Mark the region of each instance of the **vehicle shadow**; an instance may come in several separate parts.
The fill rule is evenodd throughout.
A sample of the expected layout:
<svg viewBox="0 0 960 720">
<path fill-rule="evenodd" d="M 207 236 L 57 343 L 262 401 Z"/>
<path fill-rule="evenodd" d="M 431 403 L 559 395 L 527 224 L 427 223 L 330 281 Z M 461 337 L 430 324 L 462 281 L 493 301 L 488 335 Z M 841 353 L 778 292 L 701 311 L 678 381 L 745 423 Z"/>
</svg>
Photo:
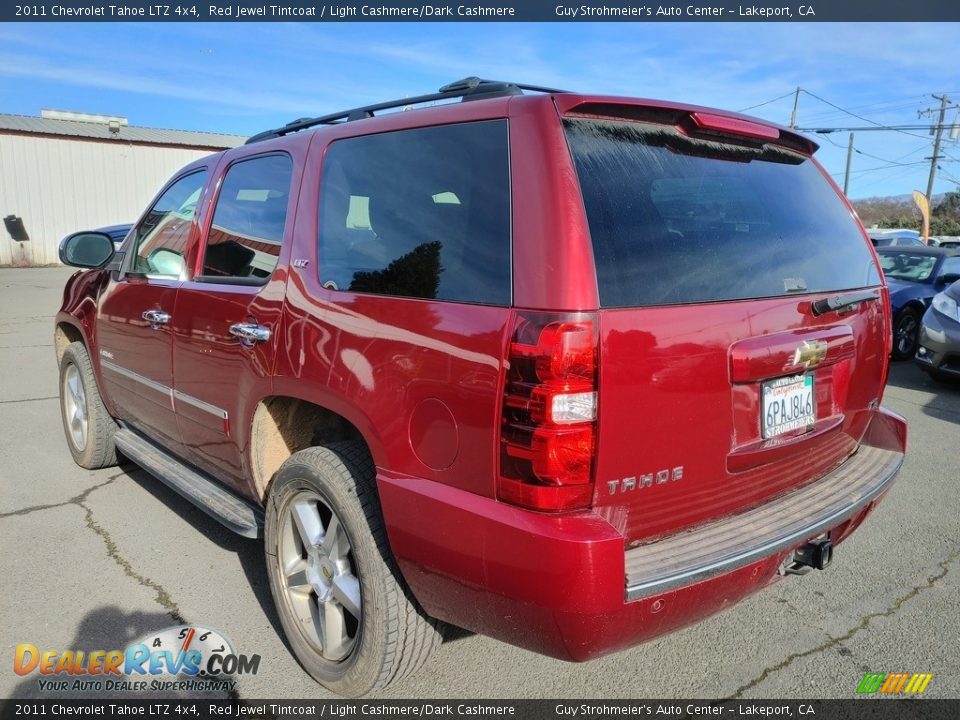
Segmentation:
<svg viewBox="0 0 960 720">
<path fill-rule="evenodd" d="M 150 681 L 155 678 L 149 675 L 81 674 L 60 673 L 42 674 L 37 668 L 23 675 L 23 680 L 12 689 L 9 699 L 135 699 L 139 700 L 156 697 L 173 698 L 198 697 L 198 691 L 181 692 L 174 690 L 150 690 Z M 135 642 L 177 624 L 167 613 L 126 612 L 117 606 L 103 606 L 85 615 L 78 625 L 74 638 L 63 647 L 36 647 L 40 653 L 52 650 L 60 655 L 69 651 L 122 651 Z M 127 682 L 146 681 L 146 691 L 134 691 L 108 686 L 109 682 Z M 202 692 L 204 698 L 228 698 L 228 692 Z M 100 689 L 90 683 L 101 682 Z M 170 680 L 170 675 L 155 679 Z"/>
<path fill-rule="evenodd" d="M 950 379 L 942 380 L 934 380 L 930 375 L 919 368 L 911 361 L 891 362 L 887 385 L 933 396 L 919 404 L 923 413 L 939 420 L 960 424 L 960 381 Z"/>
<path fill-rule="evenodd" d="M 236 555 L 252 591 L 274 631 L 280 636 L 288 650 L 292 650 L 287 643 L 273 602 L 266 570 L 262 540 L 254 540 L 242 537 L 232 532 L 142 468 L 125 459 L 119 467 L 139 486 L 186 521 L 198 531 L 221 548 Z"/>
<path fill-rule="evenodd" d="M 146 471 L 125 458 L 120 467 L 131 479 L 160 502 L 178 514 L 192 526 L 223 549 L 236 554 L 250 587 L 275 633 L 279 636 L 287 650 L 295 657 L 284 632 L 274 604 L 264 559 L 263 541 L 244 538 L 232 532 Z M 439 627 L 444 645 L 474 636 L 474 632 L 441 622 Z"/>
</svg>

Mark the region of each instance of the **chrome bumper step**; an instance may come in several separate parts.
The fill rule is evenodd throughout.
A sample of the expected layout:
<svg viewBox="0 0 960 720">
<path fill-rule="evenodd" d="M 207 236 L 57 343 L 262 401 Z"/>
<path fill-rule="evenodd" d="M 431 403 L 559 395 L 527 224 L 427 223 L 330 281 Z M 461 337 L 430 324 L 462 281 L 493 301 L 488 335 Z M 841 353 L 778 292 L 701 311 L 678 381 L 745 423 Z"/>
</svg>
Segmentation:
<svg viewBox="0 0 960 720">
<path fill-rule="evenodd" d="M 863 446 L 841 465 L 820 479 L 746 512 L 721 519 L 626 551 L 626 600 L 631 601 L 695 583 L 744 566 L 797 545 L 845 521 L 877 498 L 890 486 L 903 461 L 903 453 L 869 446 Z"/>
</svg>

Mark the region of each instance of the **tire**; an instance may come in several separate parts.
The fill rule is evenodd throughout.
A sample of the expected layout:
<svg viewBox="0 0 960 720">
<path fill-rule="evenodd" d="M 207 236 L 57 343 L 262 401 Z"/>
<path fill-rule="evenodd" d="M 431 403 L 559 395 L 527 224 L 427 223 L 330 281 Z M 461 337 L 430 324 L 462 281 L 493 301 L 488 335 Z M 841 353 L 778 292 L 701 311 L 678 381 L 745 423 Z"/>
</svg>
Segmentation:
<svg viewBox="0 0 960 720">
<path fill-rule="evenodd" d="M 896 360 L 905 360 L 913 357 L 917 349 L 920 324 L 920 315 L 916 309 L 908 307 L 903 309 L 896 315 L 893 325 L 893 346 L 891 356 Z"/>
<path fill-rule="evenodd" d="M 312 447 L 293 454 L 281 467 L 270 491 L 265 518 L 265 551 L 270 588 L 287 638 L 303 668 L 321 685 L 341 695 L 355 697 L 382 688 L 415 672 L 424 664 L 442 639 L 435 622 L 424 614 L 404 584 L 390 551 L 375 486 L 373 463 L 364 444 L 353 442 L 337 442 L 325 447 Z"/>
<path fill-rule="evenodd" d="M 117 426 L 104 405 L 100 395 L 90 359 L 85 345 L 77 340 L 67 347 L 60 361 L 60 403 L 62 419 L 68 447 L 76 463 L 84 468 L 93 470 L 117 465 L 117 454 L 113 439 Z"/>
</svg>

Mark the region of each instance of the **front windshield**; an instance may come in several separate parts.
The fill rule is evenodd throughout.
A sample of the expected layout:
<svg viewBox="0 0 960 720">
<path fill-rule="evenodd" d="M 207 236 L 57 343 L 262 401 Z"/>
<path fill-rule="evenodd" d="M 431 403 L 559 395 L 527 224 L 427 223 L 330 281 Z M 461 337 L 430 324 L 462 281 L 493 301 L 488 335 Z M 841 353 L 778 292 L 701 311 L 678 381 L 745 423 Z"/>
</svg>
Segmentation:
<svg viewBox="0 0 960 720">
<path fill-rule="evenodd" d="M 927 255 L 904 251 L 900 252 L 884 252 L 879 255 L 880 263 L 886 277 L 891 279 L 915 282 L 925 282 L 931 277 L 937 262 L 937 256 Z"/>
</svg>

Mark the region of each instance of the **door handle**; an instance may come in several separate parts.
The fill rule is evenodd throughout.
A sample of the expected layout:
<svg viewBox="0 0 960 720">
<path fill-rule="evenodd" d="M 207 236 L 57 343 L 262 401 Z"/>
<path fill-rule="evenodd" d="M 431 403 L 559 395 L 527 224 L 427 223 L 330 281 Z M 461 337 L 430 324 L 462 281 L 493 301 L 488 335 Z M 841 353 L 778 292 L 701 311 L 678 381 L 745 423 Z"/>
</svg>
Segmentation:
<svg viewBox="0 0 960 720">
<path fill-rule="evenodd" d="M 152 329 L 156 330 L 162 325 L 166 325 L 171 320 L 171 315 L 161 310 L 150 310 L 142 312 L 142 318 L 150 323 Z"/>
<path fill-rule="evenodd" d="M 269 340 L 271 335 L 270 329 L 254 323 L 238 323 L 230 326 L 229 330 L 230 334 L 240 339 L 247 346 L 257 342 L 264 342 Z"/>
</svg>

